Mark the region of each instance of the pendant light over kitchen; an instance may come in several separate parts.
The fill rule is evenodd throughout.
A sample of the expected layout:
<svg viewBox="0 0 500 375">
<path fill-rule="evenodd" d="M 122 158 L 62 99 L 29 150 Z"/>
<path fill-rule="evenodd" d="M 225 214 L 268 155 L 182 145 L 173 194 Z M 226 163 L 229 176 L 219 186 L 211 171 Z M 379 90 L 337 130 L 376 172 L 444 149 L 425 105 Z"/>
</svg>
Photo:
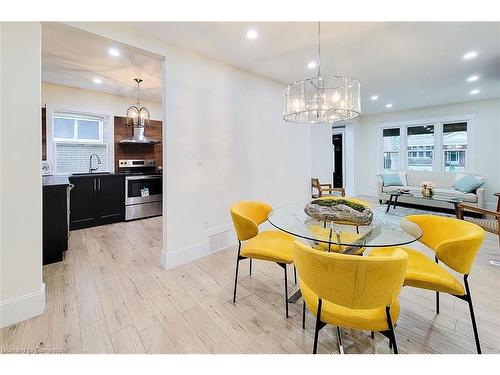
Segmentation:
<svg viewBox="0 0 500 375">
<path fill-rule="evenodd" d="M 130 121 L 132 121 L 133 130 L 133 134 L 131 137 L 121 140 L 119 144 L 156 144 L 161 143 L 161 141 L 147 136 L 145 134 L 145 127 L 150 127 L 150 112 L 145 106 L 141 105 L 140 98 L 140 84 L 143 80 L 139 78 L 135 78 L 134 80 L 137 84 L 137 103 L 129 107 L 126 114 L 126 126 L 129 127 L 130 125 Z"/>
<path fill-rule="evenodd" d="M 150 118 L 150 112 L 146 107 L 141 105 L 140 100 L 140 83 L 144 81 L 138 77 L 133 80 L 137 83 L 137 101 L 136 105 L 132 105 L 128 108 L 127 113 L 127 124 L 128 126 L 131 119 L 134 127 L 144 127 L 147 120 L 146 126 L 150 127 L 149 126 Z"/>
<path fill-rule="evenodd" d="M 321 43 L 320 45 L 321 26 L 318 21 L 318 42 L 317 71 L 316 77 L 291 83 L 284 89 L 284 110 L 283 119 L 288 122 L 295 123 L 313 124 L 317 123 L 332 124 L 333 122 L 347 120 L 355 118 L 360 115 L 361 110 L 360 105 L 360 86 L 359 81 L 354 78 L 347 76 L 339 76 L 321 77 Z"/>
</svg>

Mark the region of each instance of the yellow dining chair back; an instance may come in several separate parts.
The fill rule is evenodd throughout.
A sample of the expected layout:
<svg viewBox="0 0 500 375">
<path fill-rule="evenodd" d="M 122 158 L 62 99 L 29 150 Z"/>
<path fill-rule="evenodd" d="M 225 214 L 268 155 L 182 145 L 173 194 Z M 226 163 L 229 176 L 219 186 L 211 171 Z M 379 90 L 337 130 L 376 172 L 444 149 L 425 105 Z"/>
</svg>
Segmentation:
<svg viewBox="0 0 500 375">
<path fill-rule="evenodd" d="M 408 255 L 402 250 L 395 247 L 390 254 L 382 256 L 370 256 L 366 257 L 325 252 L 316 250 L 295 240 L 293 253 L 294 261 L 299 277 L 299 284 L 308 309 L 316 313 L 316 326 L 313 353 L 316 353 L 319 330 L 326 324 L 373 331 L 380 331 L 389 338 L 391 344 L 397 354 L 397 347 L 394 332 L 394 325 L 399 315 L 398 296 L 405 278 Z"/>
<path fill-rule="evenodd" d="M 242 201 L 232 205 L 230 209 L 230 213 L 238 240 L 238 248 L 233 299 L 234 304 L 236 301 L 236 297 L 239 263 L 242 259 L 249 259 L 250 275 L 252 271 L 252 259 L 256 259 L 275 262 L 284 269 L 285 283 L 285 297 L 286 317 L 288 317 L 288 287 L 287 264 L 293 263 L 292 248 L 294 237 L 281 231 L 273 230 L 259 231 L 259 225 L 266 221 L 270 212 L 272 211 L 272 207 L 267 203 L 255 201 Z"/>
<path fill-rule="evenodd" d="M 422 230 L 423 234 L 420 240 L 423 244 L 435 251 L 436 258 L 444 263 L 453 270 L 462 274 L 469 274 L 475 259 L 477 253 L 484 239 L 484 230 L 475 224 L 453 218 L 430 215 L 411 215 L 406 218 L 417 224 Z"/>
<path fill-rule="evenodd" d="M 230 212 L 238 239 L 241 241 L 247 240 L 258 235 L 258 226 L 267 220 L 269 214 L 272 210 L 272 207 L 266 203 L 255 201 L 245 201 L 233 204 L 230 209 Z"/>
</svg>

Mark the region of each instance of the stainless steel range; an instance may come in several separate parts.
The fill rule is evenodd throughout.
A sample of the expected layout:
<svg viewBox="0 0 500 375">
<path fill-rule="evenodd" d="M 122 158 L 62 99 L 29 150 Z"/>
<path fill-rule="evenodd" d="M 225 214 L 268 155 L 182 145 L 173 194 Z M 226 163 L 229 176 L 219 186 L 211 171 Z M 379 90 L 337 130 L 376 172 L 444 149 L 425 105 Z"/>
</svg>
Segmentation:
<svg viewBox="0 0 500 375">
<path fill-rule="evenodd" d="M 148 217 L 162 215 L 162 176 L 161 172 L 157 172 L 154 160 L 119 160 L 119 164 L 118 173 L 125 174 L 125 221 Z"/>
</svg>

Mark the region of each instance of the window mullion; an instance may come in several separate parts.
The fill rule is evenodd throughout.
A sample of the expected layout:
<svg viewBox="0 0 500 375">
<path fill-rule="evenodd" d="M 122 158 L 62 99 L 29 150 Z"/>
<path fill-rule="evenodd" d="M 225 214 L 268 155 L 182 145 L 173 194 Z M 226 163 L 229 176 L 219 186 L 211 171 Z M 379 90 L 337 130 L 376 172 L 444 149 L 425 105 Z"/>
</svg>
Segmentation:
<svg viewBox="0 0 500 375">
<path fill-rule="evenodd" d="M 443 130 L 443 122 L 438 122 L 434 124 L 434 163 L 433 170 L 443 172 L 444 170 L 444 163 Z"/>
<path fill-rule="evenodd" d="M 73 140 L 76 141 L 78 140 L 78 122 L 75 118 L 74 120 L 74 124 L 73 135 Z"/>
</svg>

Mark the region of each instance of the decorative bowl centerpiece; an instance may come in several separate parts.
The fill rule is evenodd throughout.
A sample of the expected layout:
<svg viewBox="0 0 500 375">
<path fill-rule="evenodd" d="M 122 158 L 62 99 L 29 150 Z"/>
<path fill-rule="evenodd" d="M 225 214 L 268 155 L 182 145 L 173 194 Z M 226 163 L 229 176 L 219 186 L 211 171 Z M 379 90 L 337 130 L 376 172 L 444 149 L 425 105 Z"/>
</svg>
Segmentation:
<svg viewBox="0 0 500 375">
<path fill-rule="evenodd" d="M 434 194 L 434 190 L 436 186 L 436 185 L 434 182 L 430 181 L 422 181 L 420 185 L 422 189 L 421 192 L 423 197 L 431 198 Z"/>
<path fill-rule="evenodd" d="M 373 220 L 373 213 L 367 203 L 357 199 L 338 197 L 326 197 L 313 200 L 304 207 L 304 212 L 309 216 L 317 220 L 327 222 L 335 222 L 339 224 L 360 225 L 370 225 Z"/>
</svg>

